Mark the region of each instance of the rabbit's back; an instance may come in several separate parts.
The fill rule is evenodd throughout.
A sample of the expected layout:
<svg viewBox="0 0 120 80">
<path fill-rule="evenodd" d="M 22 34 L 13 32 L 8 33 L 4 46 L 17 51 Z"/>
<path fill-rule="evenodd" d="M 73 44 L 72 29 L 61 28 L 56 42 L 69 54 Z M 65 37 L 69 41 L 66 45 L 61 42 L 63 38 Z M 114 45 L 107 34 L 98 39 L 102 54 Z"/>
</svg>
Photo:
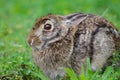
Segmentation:
<svg viewBox="0 0 120 80">
<path fill-rule="evenodd" d="M 79 73 L 80 72 L 80 68 L 78 68 L 82 65 L 80 64 L 84 64 L 84 68 L 86 65 L 86 58 L 89 57 L 91 61 L 91 66 L 92 70 L 95 70 L 104 66 L 107 60 L 110 56 L 112 56 L 113 51 L 118 48 L 115 46 L 120 45 L 115 42 L 119 42 L 120 44 L 119 40 L 119 38 L 120 40 L 119 35 L 117 31 L 113 25 L 103 18 L 99 16 L 93 15 L 88 15 L 88 17 L 78 25 L 78 29 L 75 35 L 74 42 L 74 48 L 73 53 L 71 57 L 71 62 L 72 68 L 77 72 L 75 73 Z"/>
</svg>

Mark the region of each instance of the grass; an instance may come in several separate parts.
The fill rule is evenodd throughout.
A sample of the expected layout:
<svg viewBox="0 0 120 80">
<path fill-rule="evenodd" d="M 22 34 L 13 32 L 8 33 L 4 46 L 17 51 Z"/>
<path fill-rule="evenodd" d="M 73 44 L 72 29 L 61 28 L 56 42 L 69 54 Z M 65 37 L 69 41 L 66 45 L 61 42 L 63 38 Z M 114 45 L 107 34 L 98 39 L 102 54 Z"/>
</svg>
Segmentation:
<svg viewBox="0 0 120 80">
<path fill-rule="evenodd" d="M 120 69 L 116 69 L 119 71 L 117 73 L 116 71 L 113 67 L 109 66 L 107 67 L 103 73 L 102 74 L 100 70 L 99 70 L 93 73 L 91 69 L 90 68 L 90 62 L 88 58 L 87 60 L 87 68 L 85 72 L 84 71 L 84 66 L 82 69 L 82 73 L 77 77 L 72 70 L 69 69 L 65 69 L 68 75 L 69 77 L 70 75 L 70 80 L 119 80 L 120 78 L 120 74 L 119 76 L 120 73 Z"/>
<path fill-rule="evenodd" d="M 34 22 L 38 17 L 45 15 L 49 13 L 57 14 L 61 14 L 62 15 L 70 13 L 79 12 L 90 13 L 100 15 L 104 17 L 113 23 L 120 32 L 120 24 L 119 26 L 120 20 L 120 4 L 119 6 L 120 1 L 118 0 L 71 0 L 45 0 L 0 0 L 0 80 L 40 80 L 40 79 L 44 80 L 48 80 L 39 70 L 34 64 L 31 58 L 31 49 L 27 46 L 26 41 L 26 37 Z M 76 77 L 73 71 L 69 69 L 65 69 L 67 73 L 71 78 L 69 79 L 74 80 L 119 80 L 120 78 L 120 68 L 118 68 L 114 69 L 114 68 L 110 66 L 103 72 L 105 73 L 101 73 L 98 71 L 97 70 L 94 74 L 88 67 L 86 72 L 84 72 L 78 77 Z M 89 67 L 89 60 L 88 62 L 87 61 Z M 116 60 L 116 59 L 117 58 L 113 59 Z"/>
</svg>

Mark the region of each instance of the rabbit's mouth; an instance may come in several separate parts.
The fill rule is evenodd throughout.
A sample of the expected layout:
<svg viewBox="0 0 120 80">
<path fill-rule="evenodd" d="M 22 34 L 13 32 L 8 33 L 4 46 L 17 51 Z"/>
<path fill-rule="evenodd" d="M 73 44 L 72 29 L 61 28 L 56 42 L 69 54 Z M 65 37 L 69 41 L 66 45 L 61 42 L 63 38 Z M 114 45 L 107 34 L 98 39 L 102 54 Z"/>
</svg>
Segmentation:
<svg viewBox="0 0 120 80">
<path fill-rule="evenodd" d="M 35 37 L 31 39 L 31 37 L 27 39 L 27 41 L 28 45 L 34 49 L 35 48 L 36 49 L 38 47 L 35 47 L 41 45 L 41 42 L 39 38 Z"/>
<path fill-rule="evenodd" d="M 32 46 L 32 50 L 35 51 L 39 51 L 39 48 L 38 48 L 34 46 L 33 48 Z"/>
</svg>

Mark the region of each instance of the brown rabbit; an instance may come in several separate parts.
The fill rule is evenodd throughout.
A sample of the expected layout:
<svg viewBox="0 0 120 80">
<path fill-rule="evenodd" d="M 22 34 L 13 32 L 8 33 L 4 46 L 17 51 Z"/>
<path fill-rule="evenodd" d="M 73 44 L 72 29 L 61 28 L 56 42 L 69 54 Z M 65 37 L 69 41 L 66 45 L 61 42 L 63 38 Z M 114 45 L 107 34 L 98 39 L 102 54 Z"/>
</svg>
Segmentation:
<svg viewBox="0 0 120 80">
<path fill-rule="evenodd" d="M 36 21 L 33 27 L 28 36 L 27 41 L 29 45 L 32 49 L 33 53 L 32 52 L 33 59 L 36 65 L 42 70 L 44 74 L 50 78 L 52 80 L 57 80 L 57 77 L 60 76 L 64 76 L 65 73 L 63 69 L 65 67 L 67 67 L 72 68 L 78 75 L 80 72 L 80 68 L 82 64 L 86 67 L 86 58 L 89 57 L 91 62 L 91 69 L 94 71 L 99 68 L 102 68 L 105 64 L 110 56 L 112 56 L 113 51 L 116 50 L 120 49 L 120 36 L 114 26 L 102 17 L 90 14 L 75 13 L 73 14 L 63 16 L 57 15 L 52 15 L 50 14 L 41 18 Z"/>
</svg>

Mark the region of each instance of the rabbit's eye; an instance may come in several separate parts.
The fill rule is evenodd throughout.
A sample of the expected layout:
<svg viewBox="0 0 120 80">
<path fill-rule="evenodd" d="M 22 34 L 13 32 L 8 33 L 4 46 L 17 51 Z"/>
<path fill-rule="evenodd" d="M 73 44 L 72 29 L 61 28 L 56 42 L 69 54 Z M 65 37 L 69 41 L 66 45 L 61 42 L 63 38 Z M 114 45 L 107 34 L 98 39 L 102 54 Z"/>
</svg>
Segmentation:
<svg viewBox="0 0 120 80">
<path fill-rule="evenodd" d="M 50 30 L 52 28 L 51 24 L 46 24 L 44 27 L 45 30 Z"/>
</svg>

